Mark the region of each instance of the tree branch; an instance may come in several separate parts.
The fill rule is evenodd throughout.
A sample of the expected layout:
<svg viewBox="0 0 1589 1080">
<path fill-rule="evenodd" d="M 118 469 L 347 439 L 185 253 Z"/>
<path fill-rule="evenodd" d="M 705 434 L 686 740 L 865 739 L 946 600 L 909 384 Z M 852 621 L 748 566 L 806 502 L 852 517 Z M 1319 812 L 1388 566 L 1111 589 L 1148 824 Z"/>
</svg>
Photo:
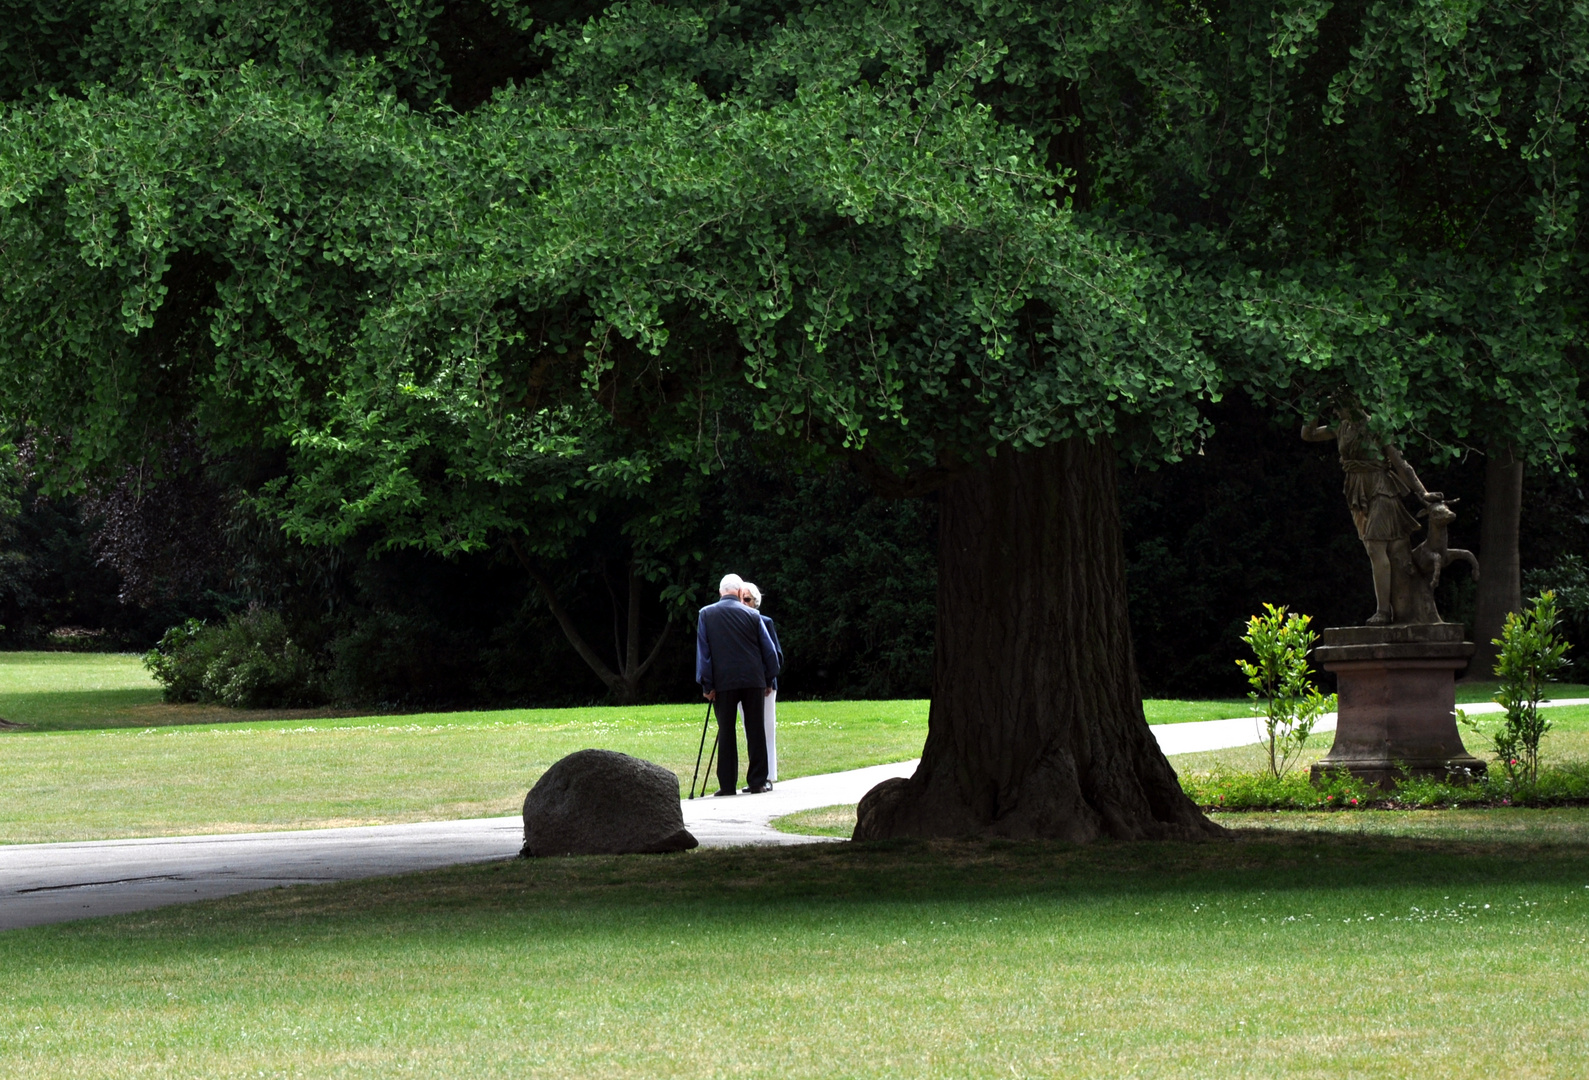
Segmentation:
<svg viewBox="0 0 1589 1080">
<path fill-rule="evenodd" d="M 671 614 L 650 653 L 632 677 L 637 685 L 639 680 L 649 670 L 660 654 L 671 630 L 673 620 Z"/>
<path fill-rule="evenodd" d="M 509 546 L 538 588 L 571 645 L 592 670 L 610 689 L 617 691 L 622 688 L 624 680 L 604 663 L 578 632 L 566 610 L 558 600 L 548 580 L 527 558 L 518 542 L 514 539 L 509 541 Z"/>
<path fill-rule="evenodd" d="M 977 467 L 976 464 L 945 464 L 912 470 L 903 477 L 896 474 L 883 464 L 872 447 L 868 446 L 849 455 L 849 462 L 855 470 L 869 485 L 876 495 L 886 498 L 908 498 L 922 496 L 936 491 L 963 473 Z"/>
<path fill-rule="evenodd" d="M 628 579 L 629 589 L 627 619 L 627 636 L 624 674 L 637 681 L 640 673 L 637 669 L 639 664 L 640 636 L 641 580 L 631 560 L 629 566 Z"/>
<path fill-rule="evenodd" d="M 624 649 L 621 637 L 619 612 L 616 597 L 606 570 L 606 562 L 603 558 L 601 566 L 601 577 L 605 588 L 609 595 L 610 607 L 612 615 L 612 625 L 615 663 L 620 677 L 627 676 L 627 669 L 624 663 Z"/>
</svg>

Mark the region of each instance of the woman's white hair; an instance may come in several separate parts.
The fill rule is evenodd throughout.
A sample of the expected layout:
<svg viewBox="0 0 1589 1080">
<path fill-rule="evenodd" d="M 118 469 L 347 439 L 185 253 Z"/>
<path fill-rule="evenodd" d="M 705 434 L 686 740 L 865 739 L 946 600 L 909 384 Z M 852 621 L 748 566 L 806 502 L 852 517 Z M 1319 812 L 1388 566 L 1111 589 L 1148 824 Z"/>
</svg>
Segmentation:
<svg viewBox="0 0 1589 1080">
<path fill-rule="evenodd" d="M 721 579 L 719 589 L 720 595 L 728 593 L 739 593 L 745 586 L 743 579 L 737 574 L 731 573 L 726 575 Z"/>
<path fill-rule="evenodd" d="M 746 602 L 752 607 L 759 610 L 762 602 L 762 594 L 760 588 L 753 583 L 745 582 L 742 585 L 742 589 Z"/>
</svg>

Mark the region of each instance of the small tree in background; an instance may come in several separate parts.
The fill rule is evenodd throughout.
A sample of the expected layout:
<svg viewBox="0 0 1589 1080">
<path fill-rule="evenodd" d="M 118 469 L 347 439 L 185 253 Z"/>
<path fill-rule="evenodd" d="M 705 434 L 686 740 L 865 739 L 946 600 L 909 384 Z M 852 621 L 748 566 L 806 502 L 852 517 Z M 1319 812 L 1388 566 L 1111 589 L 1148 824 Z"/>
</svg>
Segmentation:
<svg viewBox="0 0 1589 1080">
<path fill-rule="evenodd" d="M 1495 753 L 1511 781 L 1537 782 L 1539 745 L 1552 723 L 1538 709 L 1547 683 L 1554 680 L 1566 663 L 1565 655 L 1570 646 L 1557 635 L 1556 594 L 1548 589 L 1535 599 L 1531 609 L 1507 615 L 1501 637 L 1493 642 L 1500 648 L 1494 670 L 1502 683 L 1494 699 L 1506 709 L 1503 725 L 1492 738 Z"/>
<path fill-rule="evenodd" d="M 1265 614 L 1251 617 L 1242 640 L 1252 649 L 1257 662 L 1236 661 L 1253 689 L 1249 691 L 1254 713 L 1262 722 L 1270 772 L 1277 779 L 1296 761 L 1320 715 L 1335 709 L 1335 695 L 1325 695 L 1313 684 L 1306 654 L 1318 637 L 1309 628 L 1311 616 L 1287 612 L 1286 607 L 1264 604 Z"/>
</svg>

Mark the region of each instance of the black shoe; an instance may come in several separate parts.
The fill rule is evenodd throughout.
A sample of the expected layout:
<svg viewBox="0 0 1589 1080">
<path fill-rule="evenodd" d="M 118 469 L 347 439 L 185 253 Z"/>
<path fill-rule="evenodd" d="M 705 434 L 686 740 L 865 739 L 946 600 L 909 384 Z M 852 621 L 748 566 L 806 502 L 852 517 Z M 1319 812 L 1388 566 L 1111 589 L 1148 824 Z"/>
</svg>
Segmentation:
<svg viewBox="0 0 1589 1080">
<path fill-rule="evenodd" d="M 731 787 L 726 789 L 720 789 L 714 793 L 714 797 L 734 796 L 736 793 Z"/>
<path fill-rule="evenodd" d="M 768 782 L 756 787 L 748 787 L 744 789 L 743 793 L 752 794 L 758 794 L 772 791 L 772 785 Z"/>
</svg>

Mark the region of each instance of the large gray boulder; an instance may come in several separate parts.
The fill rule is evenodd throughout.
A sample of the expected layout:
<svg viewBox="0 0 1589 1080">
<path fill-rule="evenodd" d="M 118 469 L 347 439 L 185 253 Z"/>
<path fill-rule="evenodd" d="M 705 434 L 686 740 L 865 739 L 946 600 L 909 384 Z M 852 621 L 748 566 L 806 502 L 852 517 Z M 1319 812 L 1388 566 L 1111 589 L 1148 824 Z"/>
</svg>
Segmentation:
<svg viewBox="0 0 1589 1080">
<path fill-rule="evenodd" d="M 520 855 L 527 857 L 575 854 L 632 854 L 674 852 L 698 847 L 698 840 L 684 828 L 676 775 L 657 764 L 617 752 L 589 748 L 569 755 L 554 764 L 528 793 L 523 808 L 525 843 Z"/>
</svg>

